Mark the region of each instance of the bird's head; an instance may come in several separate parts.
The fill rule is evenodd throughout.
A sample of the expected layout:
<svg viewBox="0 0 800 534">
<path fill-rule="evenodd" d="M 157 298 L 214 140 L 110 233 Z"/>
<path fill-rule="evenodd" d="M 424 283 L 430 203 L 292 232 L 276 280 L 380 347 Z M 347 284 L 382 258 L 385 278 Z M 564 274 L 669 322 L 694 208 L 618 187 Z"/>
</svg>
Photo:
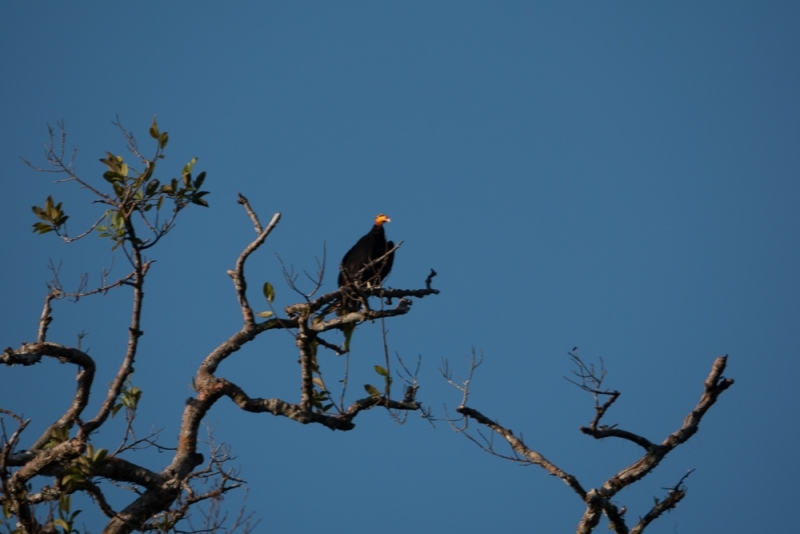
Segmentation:
<svg viewBox="0 0 800 534">
<path fill-rule="evenodd" d="M 380 214 L 376 216 L 375 221 L 375 225 L 380 226 L 382 226 L 384 223 L 391 222 L 391 219 L 386 215 L 384 214 Z"/>
</svg>

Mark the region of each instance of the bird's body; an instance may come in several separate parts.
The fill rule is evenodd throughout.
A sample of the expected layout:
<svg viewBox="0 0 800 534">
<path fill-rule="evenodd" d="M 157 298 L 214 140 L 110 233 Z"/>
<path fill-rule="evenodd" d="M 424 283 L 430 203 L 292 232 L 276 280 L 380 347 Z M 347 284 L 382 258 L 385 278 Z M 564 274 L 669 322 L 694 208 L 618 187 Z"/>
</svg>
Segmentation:
<svg viewBox="0 0 800 534">
<path fill-rule="evenodd" d="M 379 286 L 391 270 L 394 258 L 394 243 L 386 240 L 383 224 L 390 221 L 389 217 L 380 213 L 375 219 L 375 223 L 370 231 L 359 239 L 356 243 L 343 257 L 338 281 L 339 287 L 345 287 L 348 283 L 372 287 Z"/>
</svg>

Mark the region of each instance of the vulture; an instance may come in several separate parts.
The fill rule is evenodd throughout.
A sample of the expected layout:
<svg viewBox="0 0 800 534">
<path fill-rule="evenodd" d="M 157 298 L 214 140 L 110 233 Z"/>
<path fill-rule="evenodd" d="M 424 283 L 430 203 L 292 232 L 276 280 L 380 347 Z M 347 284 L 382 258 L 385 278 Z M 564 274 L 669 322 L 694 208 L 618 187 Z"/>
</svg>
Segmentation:
<svg viewBox="0 0 800 534">
<path fill-rule="evenodd" d="M 373 226 L 369 232 L 358 240 L 354 246 L 345 254 L 342 260 L 338 283 L 340 288 L 354 282 L 369 287 L 379 286 L 389 273 L 393 265 L 394 251 L 388 252 L 394 247 L 394 243 L 386 240 L 383 224 L 391 221 L 386 214 L 378 214 L 375 219 Z"/>
</svg>

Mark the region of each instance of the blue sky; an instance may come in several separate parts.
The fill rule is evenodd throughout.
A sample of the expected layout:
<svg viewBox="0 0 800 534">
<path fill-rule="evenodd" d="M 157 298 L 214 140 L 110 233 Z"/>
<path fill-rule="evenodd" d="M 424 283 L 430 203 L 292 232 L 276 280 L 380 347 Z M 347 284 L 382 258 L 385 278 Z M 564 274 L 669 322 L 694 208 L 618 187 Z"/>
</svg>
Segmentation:
<svg viewBox="0 0 800 534">
<path fill-rule="evenodd" d="M 277 211 L 284 213 L 279 228 L 249 264 L 251 288 L 271 280 L 281 307 L 294 301 L 282 281 L 278 259 L 309 272 L 326 246 L 329 272 L 380 211 L 392 216 L 387 235 L 403 242 L 388 285 L 419 288 L 431 267 L 442 295 L 416 302 L 411 313 L 389 323 L 390 348 L 409 360 L 423 356 L 420 397 L 441 417 L 461 400 L 436 371 L 443 357 L 461 374 L 473 346 L 487 356 L 476 377 L 471 404 L 523 435 L 527 443 L 592 488 L 640 456 L 629 443 L 595 442 L 577 431 L 593 417 L 591 399 L 561 378 L 571 370 L 567 351 L 577 345 L 583 358 L 605 360 L 609 386 L 624 392 L 606 420 L 660 442 L 695 405 L 714 357 L 730 353 L 727 375 L 737 379 L 704 420 L 699 433 L 617 501 L 639 516 L 690 468 L 689 493 L 679 508 L 650 527 L 649 532 L 781 532 L 789 526 L 793 483 L 800 473 L 796 457 L 800 322 L 800 99 L 800 7 L 794 2 L 565 3 L 557 2 L 138 3 L 134 5 L 3 3 L 0 7 L 0 173 L 6 200 L 0 214 L 4 255 L 0 294 L 7 310 L 0 325 L 3 347 L 34 339 L 51 260 L 62 263 L 61 277 L 68 284 L 87 271 L 94 282 L 112 257 L 104 241 L 92 238 L 66 247 L 51 236 L 33 236 L 31 207 L 51 194 L 63 201 L 74 233 L 101 213 L 83 192 L 26 169 L 19 156 L 40 162 L 47 124 L 64 119 L 71 144 L 79 146 L 77 170 L 101 184 L 103 152 L 124 153 L 124 144 L 111 122 L 116 116 L 145 143 L 153 114 L 171 139 L 161 170 L 172 176 L 194 155 L 207 175 L 210 209 L 190 209 L 160 250 L 149 280 L 142 347 L 133 381 L 144 390 L 139 428 L 164 427 L 164 439 L 173 441 L 191 377 L 202 357 L 237 329 L 241 321 L 227 271 L 252 237 L 252 227 L 235 201 L 237 191 L 247 195 L 264 220 Z M 354 432 L 340 433 L 243 412 L 221 401 L 208 417 L 219 441 L 230 442 L 250 488 L 246 505 L 262 519 L 262 532 L 569 531 L 576 526 L 583 506 L 569 489 L 540 470 L 491 458 L 441 423 L 434 429 L 414 416 L 401 428 L 379 411 L 361 416 Z M 57 304 L 50 340 L 70 344 L 81 330 L 99 368 L 96 386 L 109 382 L 123 354 L 129 294 Z M 34 368 L 0 369 L 0 405 L 34 418 L 28 440 L 63 412 L 74 388 L 74 371 L 49 360 Z M 298 399 L 293 338 L 275 331 L 226 362 L 221 372 L 256 396 Z M 364 324 L 353 341 L 354 386 L 374 380 L 373 365 L 382 361 L 378 325 Z M 158 471 L 169 459 L 154 453 L 146 463 Z M 86 527 L 99 532 L 99 518 L 85 511 Z M 234 493 L 225 502 L 235 510 L 242 495 Z M 123 257 L 116 257 L 114 273 L 124 273 Z M 116 444 L 114 427 L 101 438 Z"/>
</svg>

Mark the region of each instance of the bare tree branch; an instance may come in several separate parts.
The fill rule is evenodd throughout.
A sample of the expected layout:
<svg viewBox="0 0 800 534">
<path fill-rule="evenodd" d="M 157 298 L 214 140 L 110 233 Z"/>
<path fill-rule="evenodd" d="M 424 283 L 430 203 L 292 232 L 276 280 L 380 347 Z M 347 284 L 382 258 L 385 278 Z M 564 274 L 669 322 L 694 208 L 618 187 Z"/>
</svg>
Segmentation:
<svg viewBox="0 0 800 534">
<path fill-rule="evenodd" d="M 685 419 L 682 426 L 671 434 L 658 445 L 639 435 L 613 427 L 599 425 L 600 420 L 620 395 L 620 391 L 604 389 L 602 385 L 606 372 L 601 363 L 599 370 L 592 365 L 586 365 L 573 350 L 570 354 L 578 369 L 573 372 L 577 380 L 567 379 L 594 396 L 595 402 L 595 415 L 589 427 L 580 427 L 580 431 L 597 439 L 616 437 L 636 443 L 645 449 L 645 454 L 638 460 L 613 476 L 598 489 L 584 490 L 575 477 L 565 472 L 528 447 L 508 429 L 467 405 L 473 373 L 482 361 L 474 352 L 469 362 L 469 374 L 467 380 L 455 381 L 445 360 L 441 371 L 446 380 L 464 394 L 457 410 L 464 418 L 461 425 L 448 417 L 448 421 L 454 430 L 464 435 L 485 451 L 508 460 L 539 465 L 551 474 L 560 478 L 578 494 L 587 506 L 576 530 L 578 534 L 592 533 L 603 515 L 607 517 L 610 529 L 619 534 L 639 534 L 655 519 L 678 504 L 686 494 L 684 483 L 691 470 L 673 487 L 668 489 L 667 497 L 655 505 L 632 530 L 628 529 L 624 518 L 626 507 L 620 508 L 611 500 L 619 491 L 646 476 L 660 463 L 669 452 L 696 433 L 701 419 L 716 401 L 720 394 L 733 384 L 733 380 L 722 376 L 728 356 L 721 356 L 715 360 L 710 373 L 704 384 L 704 390 L 697 405 Z M 496 453 L 491 438 L 479 433 L 481 441 L 468 433 L 468 423 L 470 419 L 488 428 L 501 437 L 511 446 L 514 456 Z M 608 400 L 601 404 L 599 396 L 607 396 Z"/>
<path fill-rule="evenodd" d="M 233 279 L 237 295 L 246 326 L 254 324 L 254 314 L 248 302 L 246 294 L 247 286 L 244 275 L 244 265 L 248 257 L 256 250 L 260 247 L 272 231 L 277 225 L 281 217 L 281 213 L 276 213 L 269 224 L 250 245 L 246 247 L 237 260 L 235 270 L 227 272 Z M 246 201 L 242 202 L 249 211 L 249 205 Z M 258 225 L 256 218 L 256 224 Z"/>
<path fill-rule="evenodd" d="M 665 512 L 675 508 L 680 501 L 686 496 L 686 489 L 683 483 L 695 470 L 691 469 L 680 479 L 676 485 L 671 488 L 664 488 L 668 490 L 667 497 L 661 501 L 656 500 L 656 503 L 646 515 L 640 519 L 639 523 L 631 530 L 631 534 L 640 534 L 652 522 Z"/>
</svg>

